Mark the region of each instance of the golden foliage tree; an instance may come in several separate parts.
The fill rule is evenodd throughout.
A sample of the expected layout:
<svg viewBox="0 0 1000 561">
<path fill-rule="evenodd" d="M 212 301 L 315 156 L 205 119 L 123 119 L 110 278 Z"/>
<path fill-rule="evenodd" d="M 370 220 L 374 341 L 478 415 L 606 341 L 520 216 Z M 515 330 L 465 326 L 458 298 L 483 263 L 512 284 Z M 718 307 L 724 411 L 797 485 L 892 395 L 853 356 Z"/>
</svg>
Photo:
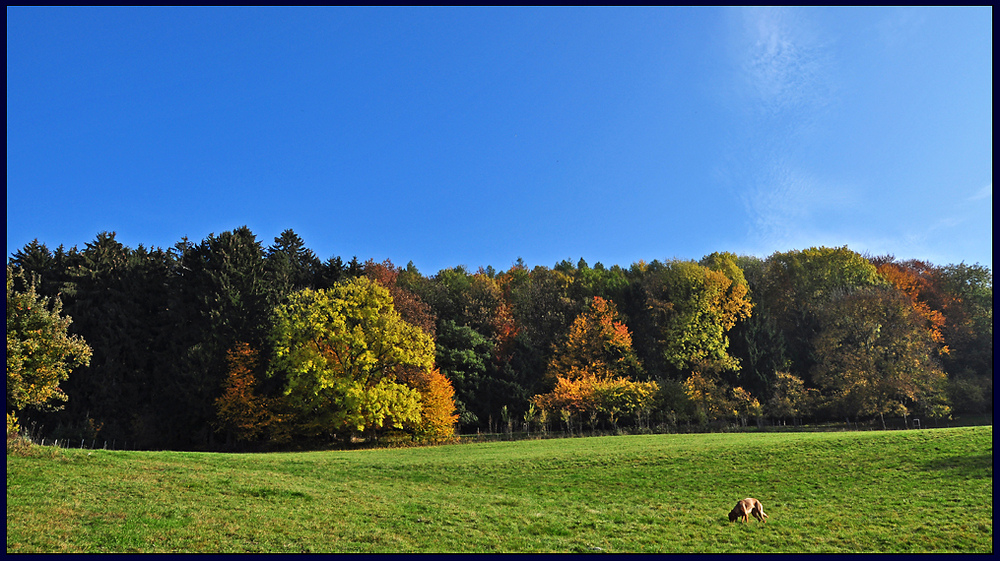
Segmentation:
<svg viewBox="0 0 1000 561">
<path fill-rule="evenodd" d="M 734 406 L 734 412 L 742 425 L 747 427 L 747 422 L 750 417 L 760 419 L 763 409 L 758 400 L 750 394 L 750 392 L 741 387 L 735 387 L 732 391 Z"/>
<path fill-rule="evenodd" d="M 17 413 L 26 407 L 43 408 L 58 408 L 57 402 L 64 402 L 68 398 L 59 386 L 77 366 L 90 364 L 91 349 L 81 336 L 68 334 L 72 318 L 61 316 L 62 306 L 59 298 L 47 298 L 36 293 L 36 280 L 27 281 L 21 271 L 7 266 L 6 338 L 7 342 L 7 407 L 8 433 L 17 425 Z M 27 286 L 24 291 L 15 290 L 16 280 Z"/>
<path fill-rule="evenodd" d="M 684 391 L 690 402 L 694 405 L 696 414 L 705 422 L 730 418 L 735 418 L 745 427 L 750 417 L 759 418 L 763 413 L 763 408 L 758 399 L 742 387 L 731 387 L 713 374 L 694 371 L 683 383 Z"/>
<path fill-rule="evenodd" d="M 780 419 L 795 419 L 811 413 L 816 390 L 806 388 L 802 379 L 788 372 L 776 372 L 771 398 L 767 403 L 767 412 L 770 417 Z"/>
<path fill-rule="evenodd" d="M 592 426 L 599 420 L 606 420 L 616 428 L 620 419 L 625 417 L 634 416 L 638 422 L 641 415 L 650 413 L 658 387 L 656 382 L 636 382 L 623 377 L 601 378 L 585 372 L 572 377 L 559 377 L 552 392 L 535 396 L 531 402 L 548 415 L 561 416 L 566 420 L 575 417 L 586 416 L 590 418 Z"/>
<path fill-rule="evenodd" d="M 432 369 L 434 365 L 434 342 L 426 332 L 402 319 L 394 308 L 390 291 L 367 278 L 361 277 L 339 283 L 329 290 L 305 290 L 292 294 L 287 303 L 277 308 L 273 339 L 276 352 L 271 364 L 272 374 L 284 377 L 289 405 L 297 413 L 300 429 L 311 434 L 335 433 L 344 436 L 353 431 L 377 430 L 386 427 L 402 428 L 420 422 L 420 395 L 418 391 L 397 381 L 395 373 L 404 368 Z"/>
<path fill-rule="evenodd" d="M 696 413 L 704 422 L 723 419 L 732 415 L 736 409 L 736 405 L 730 390 L 713 375 L 695 371 L 688 376 L 684 383 L 684 390 L 689 400 L 694 404 Z"/>
</svg>

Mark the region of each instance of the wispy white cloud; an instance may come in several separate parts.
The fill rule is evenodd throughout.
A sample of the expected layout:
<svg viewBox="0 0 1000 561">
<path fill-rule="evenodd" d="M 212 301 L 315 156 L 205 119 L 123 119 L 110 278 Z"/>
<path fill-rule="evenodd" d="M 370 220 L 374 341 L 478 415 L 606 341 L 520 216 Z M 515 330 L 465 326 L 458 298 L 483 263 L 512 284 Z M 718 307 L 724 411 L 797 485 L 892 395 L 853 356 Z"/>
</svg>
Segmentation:
<svg viewBox="0 0 1000 561">
<path fill-rule="evenodd" d="M 828 49 L 809 22 L 796 11 L 784 8 L 749 8 L 742 11 L 742 35 L 737 42 L 738 56 L 749 98 L 756 108 L 773 117 L 783 112 L 808 110 L 826 103 L 828 84 Z"/>
<path fill-rule="evenodd" d="M 959 197 L 935 207 L 933 215 L 938 217 L 927 221 L 915 220 L 900 226 L 896 231 L 887 233 L 870 229 L 859 239 L 855 248 L 875 254 L 892 253 L 900 258 L 918 258 L 939 264 L 945 264 L 954 260 L 955 255 L 976 255 L 978 240 L 988 240 L 992 238 L 991 218 L 992 205 L 981 202 L 992 198 L 992 183 L 978 189 L 970 190 L 972 194 L 965 197 Z M 988 256 L 973 259 L 989 263 Z"/>
<path fill-rule="evenodd" d="M 993 204 L 984 205 L 981 201 L 992 199 L 992 183 L 977 189 L 967 197 L 958 199 L 946 208 L 938 210 L 945 214 L 925 228 L 921 229 L 919 236 L 923 239 L 951 239 L 955 237 L 952 232 L 971 222 L 976 222 L 978 215 L 982 214 L 985 209 L 991 209 Z"/>
<path fill-rule="evenodd" d="M 938 236 L 937 231 L 955 228 L 970 220 L 974 220 L 975 215 L 981 214 L 984 208 L 991 209 L 992 205 L 983 205 L 981 201 L 992 199 L 992 182 L 972 192 L 968 197 L 956 199 L 944 208 L 938 207 L 938 211 L 944 215 L 923 231 L 926 236 Z"/>
<path fill-rule="evenodd" d="M 812 174 L 808 171 L 776 158 L 766 166 L 757 170 L 753 182 L 743 194 L 742 199 L 750 220 L 751 237 L 765 250 L 790 249 L 794 247 L 821 245 L 842 245 L 846 242 L 839 237 L 842 233 L 832 228 L 831 224 L 843 222 L 845 216 L 855 215 L 861 205 L 855 189 L 847 185 L 832 184 Z"/>
<path fill-rule="evenodd" d="M 762 253 L 819 238 L 833 240 L 834 236 L 822 231 L 828 215 L 845 212 L 854 202 L 852 193 L 843 186 L 821 180 L 796 161 L 796 155 L 815 134 L 813 123 L 832 99 L 832 58 L 830 44 L 801 11 L 784 8 L 750 8 L 739 10 L 732 45 L 738 73 L 734 83 L 741 89 L 734 98 L 740 110 L 748 119 L 741 134 L 739 170 L 729 174 L 746 209 L 751 243 L 757 247 L 754 253 Z"/>
<path fill-rule="evenodd" d="M 981 188 L 967 200 L 971 201 L 977 201 L 981 200 L 992 199 L 992 181 L 989 184 Z"/>
<path fill-rule="evenodd" d="M 872 50 L 872 56 L 885 56 L 889 50 L 912 50 L 912 43 L 924 35 L 934 11 L 887 10 L 884 17 L 866 24 L 865 37 L 837 37 L 839 21 L 819 11 L 776 8 L 734 10 L 730 28 L 732 85 L 739 90 L 728 100 L 741 122 L 735 123 L 726 169 L 720 174 L 742 201 L 749 233 L 741 243 L 748 253 L 765 256 L 771 252 L 822 245 L 850 247 L 858 251 L 927 259 L 953 259 L 945 256 L 969 254 L 992 236 L 992 183 L 960 192 L 938 205 L 892 204 L 886 190 L 909 192 L 910 170 L 899 169 L 894 182 L 891 170 L 876 178 L 860 174 L 872 167 L 853 167 L 852 161 L 822 162 L 822 150 L 828 143 L 851 142 L 853 133 L 829 127 L 838 121 L 831 112 L 849 103 L 854 111 L 867 111 L 900 98 L 877 98 L 873 92 L 842 89 L 859 87 L 857 81 L 843 80 L 843 70 L 849 66 L 841 57 L 855 56 L 859 45 Z M 852 152 L 834 144 L 834 151 L 840 158 Z M 845 39 L 854 43 L 840 48 Z"/>
</svg>

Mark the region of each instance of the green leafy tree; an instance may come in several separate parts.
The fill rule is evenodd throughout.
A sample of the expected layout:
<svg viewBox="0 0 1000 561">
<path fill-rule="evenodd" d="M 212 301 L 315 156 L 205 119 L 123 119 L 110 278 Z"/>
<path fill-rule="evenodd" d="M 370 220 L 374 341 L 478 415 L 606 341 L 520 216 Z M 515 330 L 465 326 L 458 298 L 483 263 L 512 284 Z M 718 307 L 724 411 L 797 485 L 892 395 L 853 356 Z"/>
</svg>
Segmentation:
<svg viewBox="0 0 1000 561">
<path fill-rule="evenodd" d="M 740 360 L 739 383 L 748 390 L 759 396 L 770 396 L 779 382 L 777 373 L 785 371 L 790 365 L 784 333 L 779 327 L 777 320 L 769 308 L 760 304 L 760 294 L 764 273 L 765 261 L 754 256 L 742 256 L 737 259 L 737 263 L 745 276 L 749 290 L 748 296 L 755 304 L 752 315 L 738 322 L 730 334 L 732 355 Z"/>
<path fill-rule="evenodd" d="M 766 261 L 759 289 L 755 293 L 759 306 L 764 308 L 764 314 L 775 321 L 785 343 L 785 352 L 789 361 L 787 370 L 804 379 L 807 386 L 812 385 L 811 372 L 816 362 L 813 346 L 814 339 L 823 327 L 821 314 L 827 303 L 834 297 L 868 287 L 888 287 L 889 283 L 869 260 L 844 246 L 838 248 L 818 247 L 773 254 Z"/>
<path fill-rule="evenodd" d="M 777 372 L 775 376 L 775 382 L 770 400 L 766 403 L 766 412 L 770 417 L 783 420 L 791 419 L 795 423 L 797 419 L 812 413 L 812 408 L 816 398 L 816 390 L 808 390 L 800 378 L 786 372 Z"/>
<path fill-rule="evenodd" d="M 595 296 L 599 296 L 617 302 L 625 296 L 630 283 L 623 269 L 617 265 L 607 269 L 600 261 L 591 268 L 582 257 L 578 262 L 573 277 L 573 282 L 570 288 L 570 297 L 575 301 L 588 301 Z"/>
<path fill-rule="evenodd" d="M 77 366 L 89 364 L 91 349 L 82 338 L 67 333 L 72 318 L 61 316 L 62 306 L 59 298 L 47 298 L 37 294 L 34 280 L 26 281 L 20 271 L 7 266 L 7 399 L 8 433 L 16 421 L 16 415 L 26 407 L 38 408 L 58 407 L 58 402 L 66 401 L 66 396 L 59 386 Z M 15 277 L 27 285 L 24 291 L 15 291 Z"/>
<path fill-rule="evenodd" d="M 460 326 L 450 319 L 441 322 L 437 335 L 436 348 L 436 362 L 441 371 L 453 383 L 459 417 L 458 422 L 466 429 L 486 428 L 480 424 L 480 415 L 489 416 L 489 401 L 483 393 L 486 387 L 486 376 L 493 353 L 493 343 L 470 327 Z"/>
<path fill-rule="evenodd" d="M 395 310 L 389 291 L 364 276 L 335 285 L 329 290 L 305 290 L 292 294 L 287 302 L 276 309 L 273 335 L 274 355 L 271 371 L 284 377 L 288 404 L 298 413 L 300 427 L 309 434 L 337 433 L 340 437 L 355 431 L 370 431 L 389 426 L 398 428 L 419 423 L 421 409 L 420 392 L 396 380 L 397 369 L 410 367 L 430 371 L 434 366 L 434 342 L 424 331 L 403 320 Z"/>
<path fill-rule="evenodd" d="M 696 368 L 703 369 L 707 367 L 717 371 L 732 371 L 739 367 L 738 361 L 728 353 L 729 341 L 727 333 L 740 320 L 750 316 L 751 304 L 748 299 L 746 282 L 736 266 L 717 267 L 719 261 L 728 264 L 728 257 L 716 259 L 713 254 L 708 263 L 722 270 L 716 270 L 701 264 L 685 261 L 673 261 L 666 264 L 652 263 L 645 271 L 644 286 L 649 317 L 653 325 L 653 335 L 661 366 L 682 372 Z"/>
<path fill-rule="evenodd" d="M 445 329 L 444 325 L 450 321 L 459 327 L 471 329 L 490 343 L 491 356 L 484 362 L 485 372 L 463 381 L 454 379 L 456 394 L 464 406 L 460 416 L 464 429 L 488 427 L 492 421 L 500 418 L 502 407 L 507 404 L 509 414 L 518 414 L 531 395 L 531 386 L 541 375 L 545 365 L 538 369 L 530 335 L 522 332 L 523 323 L 516 320 L 519 310 L 511 299 L 516 291 L 512 285 L 527 279 L 527 275 L 498 275 L 495 271 L 483 269 L 472 275 L 462 266 L 439 271 L 432 281 L 417 287 L 420 297 L 432 307 L 439 320 L 439 329 Z M 458 350 L 464 347 L 445 342 L 444 347 Z M 447 371 L 452 367 L 444 363 L 443 370 Z M 474 384 L 475 394 L 469 395 Z M 408 284 L 413 285 L 412 276 Z"/>
<path fill-rule="evenodd" d="M 971 265 L 963 264 L 940 267 L 943 287 L 949 297 L 943 309 L 946 320 L 943 330 L 945 341 L 951 351 L 941 358 L 950 378 L 950 391 L 957 413 L 990 413 L 993 409 L 993 301 L 992 270 L 979 264 Z"/>
<path fill-rule="evenodd" d="M 560 271 L 538 266 L 528 272 L 522 265 L 509 272 L 510 279 L 508 283 L 513 314 L 516 319 L 520 336 L 519 355 L 516 359 L 519 364 L 519 370 L 529 373 L 532 378 L 539 380 L 543 378 L 554 344 L 560 336 L 564 334 L 583 308 L 583 302 L 576 302 L 569 297 L 567 292 L 572 282 L 572 277 Z"/>
<path fill-rule="evenodd" d="M 936 359 L 936 344 L 926 328 L 924 318 L 913 307 L 909 297 L 893 289 L 872 289 L 854 292 L 832 299 L 823 310 L 822 329 L 815 341 L 817 362 L 812 375 L 837 412 L 851 416 L 874 415 L 880 418 L 884 427 L 886 414 L 905 417 L 916 410 L 934 416 L 946 415 L 948 411 L 945 395 L 946 376 Z"/>
</svg>

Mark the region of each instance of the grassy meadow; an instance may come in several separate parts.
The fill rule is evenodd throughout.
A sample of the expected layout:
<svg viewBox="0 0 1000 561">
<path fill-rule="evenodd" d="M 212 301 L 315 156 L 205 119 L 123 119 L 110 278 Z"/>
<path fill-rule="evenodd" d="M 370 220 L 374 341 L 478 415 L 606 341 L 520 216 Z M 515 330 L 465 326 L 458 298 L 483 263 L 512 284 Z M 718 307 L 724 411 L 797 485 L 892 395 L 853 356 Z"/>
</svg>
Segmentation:
<svg viewBox="0 0 1000 561">
<path fill-rule="evenodd" d="M 992 552 L 992 426 L 907 431 L 653 435 L 534 440 L 400 449 L 244 454 L 38 449 L 29 457 L 7 456 L 7 552 L 882 552 Z M 727 512 L 746 495 L 762 500 L 769 523 L 728 523 Z"/>
</svg>

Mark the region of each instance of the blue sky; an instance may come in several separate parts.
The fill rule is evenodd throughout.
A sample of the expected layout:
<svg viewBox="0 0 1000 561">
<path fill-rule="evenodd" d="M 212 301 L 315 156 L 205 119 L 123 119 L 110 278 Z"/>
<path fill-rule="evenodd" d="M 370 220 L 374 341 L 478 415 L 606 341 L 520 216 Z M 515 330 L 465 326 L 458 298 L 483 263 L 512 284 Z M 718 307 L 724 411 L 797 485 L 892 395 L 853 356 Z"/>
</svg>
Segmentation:
<svg viewBox="0 0 1000 561">
<path fill-rule="evenodd" d="M 530 267 L 577 259 L 627 266 L 641 259 L 697 259 L 716 250 L 756 255 L 824 245 L 941 263 L 976 262 L 992 267 L 992 8 L 779 9 L 715 8 L 279 9 L 7 8 L 7 255 L 36 238 L 51 248 L 82 246 L 102 231 L 114 231 L 125 245 L 166 246 L 247 225 L 266 246 L 284 229 L 293 228 L 319 256 L 413 262 L 426 275 L 457 265 L 506 269 L 520 256 Z"/>
</svg>

